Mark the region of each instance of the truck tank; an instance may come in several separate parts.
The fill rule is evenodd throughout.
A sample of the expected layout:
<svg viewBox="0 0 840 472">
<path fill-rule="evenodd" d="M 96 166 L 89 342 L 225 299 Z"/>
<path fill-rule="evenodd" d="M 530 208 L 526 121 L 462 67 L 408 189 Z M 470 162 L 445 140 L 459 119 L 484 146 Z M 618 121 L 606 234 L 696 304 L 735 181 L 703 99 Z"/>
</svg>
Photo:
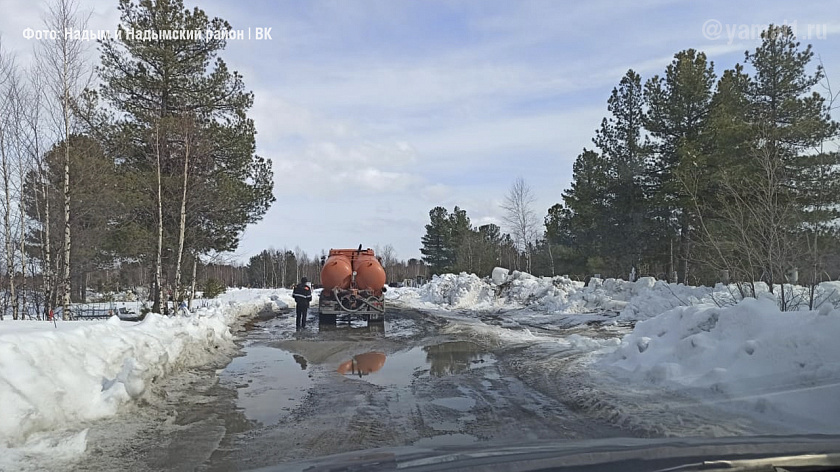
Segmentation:
<svg viewBox="0 0 840 472">
<path fill-rule="evenodd" d="M 362 250 L 361 246 L 357 249 L 331 249 L 321 271 L 321 282 L 323 286 L 319 300 L 320 317 L 322 321 L 330 321 L 341 315 L 348 317 L 357 316 L 369 321 L 383 321 L 385 306 L 383 293 L 386 280 L 386 272 L 371 248 Z"/>
<path fill-rule="evenodd" d="M 354 261 L 353 267 L 356 273 L 355 279 L 357 287 L 369 289 L 378 297 L 382 296 L 383 291 L 386 281 L 386 273 L 380 262 L 376 259 L 372 251 L 368 254 L 360 254 Z"/>
<path fill-rule="evenodd" d="M 350 258 L 347 255 L 339 253 L 333 254 L 333 251 L 331 250 L 329 259 L 327 259 L 321 271 L 321 283 L 325 291 L 334 289 L 332 288 L 346 289 L 350 288 L 353 270 Z"/>
</svg>

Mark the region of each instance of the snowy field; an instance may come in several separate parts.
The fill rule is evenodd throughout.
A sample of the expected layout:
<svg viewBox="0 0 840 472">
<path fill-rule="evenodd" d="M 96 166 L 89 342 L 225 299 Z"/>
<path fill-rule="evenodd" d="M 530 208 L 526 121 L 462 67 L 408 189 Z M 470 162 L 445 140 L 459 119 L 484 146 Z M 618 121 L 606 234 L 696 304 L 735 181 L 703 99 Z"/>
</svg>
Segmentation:
<svg viewBox="0 0 840 472">
<path fill-rule="evenodd" d="M 620 390 L 654 393 L 645 398 L 649 411 L 660 407 L 657 401 L 675 391 L 696 403 L 756 418 L 757 423 L 776 426 L 762 432 L 840 433 L 840 309 L 839 283 L 825 283 L 819 288 L 818 309 L 782 312 L 765 286 L 758 299 L 738 300 L 732 287 L 691 287 L 643 278 L 635 282 L 593 279 L 588 286 L 563 277 L 543 278 L 497 269 L 492 280 L 465 274 L 445 274 L 418 288 L 394 288 L 385 293 L 388 301 L 450 319 L 448 329 L 503 345 L 527 346 L 528 352 L 545 353 L 545 359 L 564 359 L 556 353 L 575 353 L 573 364 L 557 362 L 560 375 L 586 371 L 586 382 L 605 381 L 600 391 L 621 396 Z M 265 308 L 293 306 L 290 290 L 231 289 L 217 299 L 205 301 L 188 316 L 168 317 L 149 315 L 142 323 L 116 320 L 64 322 L 0 321 L 0 471 L 39 456 L 73 458 L 87 449 L 85 424 L 117 413 L 123 406 L 140 401 L 151 382 L 180 369 L 204 365 L 222 355 L 230 356 L 235 348 L 231 327 Z M 589 395 L 588 402 L 606 402 L 601 395 Z M 534 369 L 546 369 L 547 363 L 534 362 Z M 719 429 L 708 434 L 728 434 L 733 430 Z M 632 409 L 622 412 L 632 420 Z"/>
<path fill-rule="evenodd" d="M 235 348 L 230 328 L 236 322 L 249 317 L 266 308 L 282 308 L 292 304 L 290 290 L 231 290 L 216 299 L 198 303 L 203 306 L 187 316 L 167 317 L 151 313 L 141 322 L 122 321 L 115 317 L 101 321 L 46 322 L 42 321 L 5 321 L 0 323 L 0 464 L 0 470 L 17 470 L 16 464 L 39 455 L 49 455 L 52 459 L 71 458 L 82 453 L 86 447 L 86 422 L 113 415 L 125 404 L 142 399 L 149 383 L 176 370 L 205 364 L 215 356 L 231 354 Z"/>
</svg>

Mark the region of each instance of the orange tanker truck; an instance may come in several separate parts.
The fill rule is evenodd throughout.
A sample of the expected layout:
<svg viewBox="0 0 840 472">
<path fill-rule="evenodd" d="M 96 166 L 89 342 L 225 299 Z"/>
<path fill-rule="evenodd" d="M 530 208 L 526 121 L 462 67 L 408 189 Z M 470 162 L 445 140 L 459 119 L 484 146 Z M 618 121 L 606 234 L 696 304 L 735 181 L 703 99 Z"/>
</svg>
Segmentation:
<svg viewBox="0 0 840 472">
<path fill-rule="evenodd" d="M 386 277 L 384 269 L 371 248 L 363 250 L 361 244 L 358 249 L 330 249 L 328 258 L 324 261 L 321 273 L 321 283 L 323 287 L 319 300 L 319 321 L 335 321 L 338 316 L 349 318 L 353 316 L 359 317 L 369 322 L 384 322 L 385 301 L 384 296 Z"/>
</svg>

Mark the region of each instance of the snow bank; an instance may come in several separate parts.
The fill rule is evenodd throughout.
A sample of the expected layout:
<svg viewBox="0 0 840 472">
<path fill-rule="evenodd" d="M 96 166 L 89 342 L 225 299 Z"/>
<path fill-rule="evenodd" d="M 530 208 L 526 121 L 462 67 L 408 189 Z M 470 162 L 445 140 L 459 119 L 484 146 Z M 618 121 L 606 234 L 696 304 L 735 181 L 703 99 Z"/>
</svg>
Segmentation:
<svg viewBox="0 0 840 472">
<path fill-rule="evenodd" d="M 206 301 L 207 305 L 184 317 L 166 317 L 150 313 L 141 323 L 124 322 L 115 317 L 106 321 L 58 322 L 56 328 L 52 323 L 33 321 L 9 321 L 0 324 L 0 456 L 15 457 L 17 448 L 33 453 L 50 446 L 83 452 L 85 431 L 71 431 L 81 423 L 115 414 L 121 405 L 142 397 L 150 383 L 176 369 L 204 364 L 218 355 L 233 348 L 233 337 L 229 328 L 239 317 L 252 315 L 266 307 L 278 308 L 286 306 L 283 293 L 249 290 L 232 290 L 218 299 Z M 46 439 L 42 432 L 52 432 L 58 434 Z"/>
<path fill-rule="evenodd" d="M 773 299 L 744 299 L 736 305 L 724 308 L 708 305 L 676 308 L 656 317 L 637 323 L 632 333 L 624 337 L 619 347 L 599 361 L 600 366 L 613 369 L 617 374 L 635 381 L 672 387 L 736 408 L 741 412 L 750 412 L 767 421 L 784 422 L 786 426 L 799 425 L 807 432 L 837 432 L 840 415 L 840 344 L 836 341 L 840 332 L 840 311 L 826 304 L 818 311 L 781 312 Z"/>
<path fill-rule="evenodd" d="M 762 425 L 776 424 L 776 431 L 840 433 L 840 341 L 840 282 L 824 282 L 815 289 L 814 310 L 808 310 L 809 296 L 807 287 L 785 285 L 785 299 L 793 302 L 792 311 L 783 312 L 779 310 L 780 287 L 770 294 L 767 284 L 755 283 L 757 298 L 742 299 L 737 286 L 693 287 L 643 277 L 633 283 L 617 279 L 591 279 L 587 285 L 564 277 L 537 277 L 517 271 L 494 270 L 492 278 L 482 279 L 466 273 L 438 275 L 419 289 L 399 289 L 388 293 L 390 300 L 421 309 L 437 311 L 453 321 L 446 329 L 468 332 L 490 343 L 544 346 L 548 352 L 587 353 L 580 361 L 581 368 L 598 371 L 629 386 L 635 383 L 646 391 L 674 390 L 677 396 L 736 417 L 746 414 L 756 417 Z M 630 333 L 632 323 L 613 323 L 615 337 L 603 331 L 593 338 L 569 333 L 565 329 L 595 320 L 605 322 L 617 320 L 637 322 Z M 622 401 L 617 391 L 618 404 L 637 401 L 632 393 Z"/>
<path fill-rule="evenodd" d="M 645 320 L 678 307 L 710 304 L 729 306 L 737 304 L 741 298 L 736 286 L 719 284 L 714 287 L 696 287 L 656 280 L 651 277 L 643 277 L 633 282 L 616 279 L 591 279 L 587 285 L 563 276 L 551 277 L 538 277 L 519 271 L 508 273 L 506 269 L 495 268 L 492 277 L 481 279 L 475 275 L 466 273 L 437 275 L 420 288 L 391 289 L 386 294 L 387 299 L 417 308 L 469 311 L 496 311 L 517 309 L 527 307 L 540 312 L 569 314 L 612 313 L 621 321 Z M 840 282 L 824 282 L 816 288 L 815 307 L 825 305 L 840 306 Z M 805 310 L 808 305 L 808 288 L 786 285 L 785 292 L 788 300 L 795 300 L 792 309 Z M 765 283 L 756 282 L 755 288 L 759 298 L 779 299 L 779 286 L 773 295 Z"/>
<path fill-rule="evenodd" d="M 490 279 L 480 279 L 476 275 L 464 273 L 436 275 L 428 283 L 417 289 L 408 288 L 392 289 L 386 293 L 387 299 L 418 308 L 485 311 L 492 310 L 508 310 L 526 307 L 549 313 L 579 314 L 588 313 L 614 313 L 624 320 L 646 319 L 678 306 L 691 305 L 710 301 L 711 287 L 690 287 L 680 284 L 671 284 L 646 277 L 632 283 L 618 279 L 592 279 L 588 285 L 565 277 L 538 277 L 519 271 L 508 273 L 506 269 L 497 268 Z"/>
<path fill-rule="evenodd" d="M 474 274 L 462 273 L 458 275 L 446 274 L 436 276 L 428 283 L 419 288 L 418 292 L 422 301 L 428 304 L 441 305 L 451 309 L 465 308 L 474 309 L 489 309 L 493 307 L 495 302 L 494 286 L 483 281 Z"/>
</svg>

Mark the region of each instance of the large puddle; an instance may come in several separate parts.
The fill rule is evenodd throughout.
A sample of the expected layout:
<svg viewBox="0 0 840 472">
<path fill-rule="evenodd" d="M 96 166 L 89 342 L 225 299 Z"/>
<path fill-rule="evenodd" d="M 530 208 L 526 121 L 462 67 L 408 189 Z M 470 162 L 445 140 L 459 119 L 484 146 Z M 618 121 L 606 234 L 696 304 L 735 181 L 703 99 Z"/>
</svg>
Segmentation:
<svg viewBox="0 0 840 472">
<path fill-rule="evenodd" d="M 275 424 L 283 415 L 300 405 L 307 391 L 313 382 L 310 375 L 308 362 L 302 356 L 268 346 L 252 345 L 243 349 L 244 356 L 235 358 L 221 373 L 221 381 L 231 383 L 238 391 L 237 406 L 243 410 L 246 418 L 265 424 Z"/>
<path fill-rule="evenodd" d="M 247 419 L 267 425 L 275 424 L 301 404 L 314 383 L 335 381 L 344 376 L 355 378 L 380 386 L 408 387 L 417 378 L 455 375 L 495 364 L 495 358 L 475 343 L 464 341 L 453 341 L 392 352 L 384 352 L 393 348 L 393 342 L 381 342 L 383 336 L 407 336 L 414 328 L 414 320 L 395 320 L 378 328 L 348 324 L 336 326 L 316 326 L 307 334 L 279 340 L 273 330 L 279 327 L 279 320 L 271 320 L 263 325 L 250 344 L 243 347 L 243 355 L 234 359 L 220 374 L 222 381 L 237 390 L 237 407 L 241 409 Z M 441 398 L 436 405 L 456 411 L 468 411 L 473 405 L 465 398 Z M 383 350 L 369 350 L 381 345 Z"/>
</svg>

